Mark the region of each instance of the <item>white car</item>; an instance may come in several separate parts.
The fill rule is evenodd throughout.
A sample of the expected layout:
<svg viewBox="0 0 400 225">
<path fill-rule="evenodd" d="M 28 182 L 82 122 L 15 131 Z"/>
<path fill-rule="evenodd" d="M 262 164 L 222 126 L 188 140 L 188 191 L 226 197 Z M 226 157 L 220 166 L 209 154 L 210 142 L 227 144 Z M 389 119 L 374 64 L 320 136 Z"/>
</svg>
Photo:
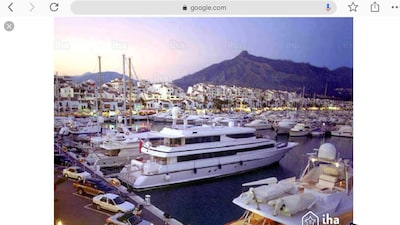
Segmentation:
<svg viewBox="0 0 400 225">
<path fill-rule="evenodd" d="M 79 180 L 85 179 L 91 177 L 91 174 L 86 171 L 85 171 L 81 168 L 77 166 L 73 166 L 63 169 L 63 176 L 67 178 L 71 178 Z"/>
<path fill-rule="evenodd" d="M 106 221 L 106 225 L 153 225 L 153 223 L 151 223 L 148 221 L 144 220 L 139 217 L 135 215 L 131 212 L 127 212 L 129 213 L 118 213 L 114 215 L 107 218 Z"/>
<path fill-rule="evenodd" d="M 93 197 L 92 201 L 95 206 L 96 204 L 96 206 L 98 210 L 103 209 L 114 212 L 121 212 L 126 213 L 124 212 L 132 211 L 135 207 L 135 205 L 129 202 L 124 200 L 118 195 L 112 193 L 108 193 L 106 194 L 101 194 L 94 197 Z"/>
</svg>

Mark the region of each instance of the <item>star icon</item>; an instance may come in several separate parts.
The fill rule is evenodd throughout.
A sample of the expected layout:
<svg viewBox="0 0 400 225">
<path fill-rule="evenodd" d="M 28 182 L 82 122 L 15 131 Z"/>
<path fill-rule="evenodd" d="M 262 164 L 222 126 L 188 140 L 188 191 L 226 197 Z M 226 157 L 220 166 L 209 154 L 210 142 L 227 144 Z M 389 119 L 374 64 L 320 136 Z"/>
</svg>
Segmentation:
<svg viewBox="0 0 400 225">
<path fill-rule="evenodd" d="M 350 8 L 350 12 L 355 11 L 353 12 L 357 12 L 357 9 L 358 5 L 356 5 L 353 1 L 352 4 L 347 6 Z"/>
</svg>

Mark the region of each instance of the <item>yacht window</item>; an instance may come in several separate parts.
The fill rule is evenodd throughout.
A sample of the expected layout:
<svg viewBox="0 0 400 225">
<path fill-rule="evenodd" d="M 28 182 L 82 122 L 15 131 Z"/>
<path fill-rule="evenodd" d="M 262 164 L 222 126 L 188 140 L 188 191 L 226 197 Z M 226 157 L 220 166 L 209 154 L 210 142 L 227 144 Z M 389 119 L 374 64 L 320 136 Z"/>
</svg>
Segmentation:
<svg viewBox="0 0 400 225">
<path fill-rule="evenodd" d="M 170 139 L 169 138 L 165 138 L 164 141 L 164 145 L 166 146 L 170 146 Z"/>
<path fill-rule="evenodd" d="M 204 137 L 200 137 L 186 138 L 185 140 L 185 144 L 193 144 L 197 143 L 214 142 L 219 142 L 220 140 L 220 136 L 206 136 Z"/>
<path fill-rule="evenodd" d="M 176 146 L 180 146 L 181 144 L 181 138 L 178 138 L 174 139 L 170 139 L 170 146 L 172 147 Z"/>
<path fill-rule="evenodd" d="M 254 137 L 256 135 L 253 133 L 240 133 L 238 134 L 231 134 L 225 135 L 228 137 L 237 139 L 244 138 Z"/>
<path fill-rule="evenodd" d="M 153 157 L 154 161 L 162 165 L 166 165 L 167 163 L 167 159 L 166 158 L 158 157 L 154 157 L 154 159 Z"/>
<path fill-rule="evenodd" d="M 177 159 L 178 162 L 188 161 L 202 159 L 213 158 L 218 157 L 229 156 L 234 155 L 238 153 L 251 151 L 263 149 L 268 148 L 273 148 L 274 146 L 274 144 L 268 144 L 260 146 L 251 148 L 224 151 L 217 152 L 213 152 L 197 154 L 184 156 L 179 156 Z"/>
<path fill-rule="evenodd" d="M 164 141 L 164 145 L 171 147 L 180 146 L 181 144 L 181 138 L 165 138 Z"/>
</svg>

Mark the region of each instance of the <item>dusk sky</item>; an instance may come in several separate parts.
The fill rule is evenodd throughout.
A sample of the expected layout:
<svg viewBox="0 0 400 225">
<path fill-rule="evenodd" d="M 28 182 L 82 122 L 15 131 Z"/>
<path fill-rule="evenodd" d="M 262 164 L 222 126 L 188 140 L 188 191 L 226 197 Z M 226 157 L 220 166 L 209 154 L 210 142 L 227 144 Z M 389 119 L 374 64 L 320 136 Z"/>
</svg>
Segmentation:
<svg viewBox="0 0 400 225">
<path fill-rule="evenodd" d="M 343 66 L 353 67 L 353 18 L 250 18 L 246 17 L 210 18 L 205 17 L 189 18 L 185 17 L 177 18 L 169 17 L 151 18 L 115 18 L 111 17 L 103 18 L 85 17 L 87 18 L 55 18 L 55 71 L 60 75 L 80 75 L 86 72 L 98 72 L 98 56 L 102 56 L 102 71 L 114 71 L 122 73 L 122 53 L 131 58 L 139 79 L 146 79 L 152 81 L 170 81 L 195 72 L 216 63 L 233 58 L 243 50 L 247 50 L 250 54 L 275 59 L 286 59 L 298 62 L 306 62 L 316 66 L 333 69 Z"/>
</svg>

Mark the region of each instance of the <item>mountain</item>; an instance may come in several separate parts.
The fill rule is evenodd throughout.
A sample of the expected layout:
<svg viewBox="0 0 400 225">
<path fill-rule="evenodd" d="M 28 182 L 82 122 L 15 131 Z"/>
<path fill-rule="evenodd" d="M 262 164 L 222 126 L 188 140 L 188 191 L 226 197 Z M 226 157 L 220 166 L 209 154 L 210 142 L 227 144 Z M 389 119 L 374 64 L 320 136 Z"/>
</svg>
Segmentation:
<svg viewBox="0 0 400 225">
<path fill-rule="evenodd" d="M 352 99 L 353 77 L 353 68 L 341 67 L 334 70 L 330 70 L 325 67 L 318 67 L 305 63 L 299 63 L 288 60 L 278 60 L 255 56 L 250 54 L 246 51 L 244 51 L 234 58 L 212 65 L 197 72 L 173 81 L 173 83 L 185 90 L 190 86 L 197 83 L 210 83 L 218 85 L 231 85 L 256 88 L 295 91 L 302 91 L 305 87 L 305 94 L 309 96 L 318 95 L 323 96 L 326 88 L 326 95 L 348 100 Z"/>
<path fill-rule="evenodd" d="M 71 76 L 72 81 L 76 83 L 80 83 L 86 81 L 90 79 L 95 81 L 97 85 L 99 77 L 99 74 L 97 73 L 92 73 L 88 72 L 81 75 L 73 76 Z M 105 83 L 117 78 L 123 78 L 123 75 L 117 72 L 105 71 L 106 72 L 102 72 L 102 79 L 103 83 Z M 127 81 L 129 79 L 127 75 L 126 78 Z"/>
</svg>

